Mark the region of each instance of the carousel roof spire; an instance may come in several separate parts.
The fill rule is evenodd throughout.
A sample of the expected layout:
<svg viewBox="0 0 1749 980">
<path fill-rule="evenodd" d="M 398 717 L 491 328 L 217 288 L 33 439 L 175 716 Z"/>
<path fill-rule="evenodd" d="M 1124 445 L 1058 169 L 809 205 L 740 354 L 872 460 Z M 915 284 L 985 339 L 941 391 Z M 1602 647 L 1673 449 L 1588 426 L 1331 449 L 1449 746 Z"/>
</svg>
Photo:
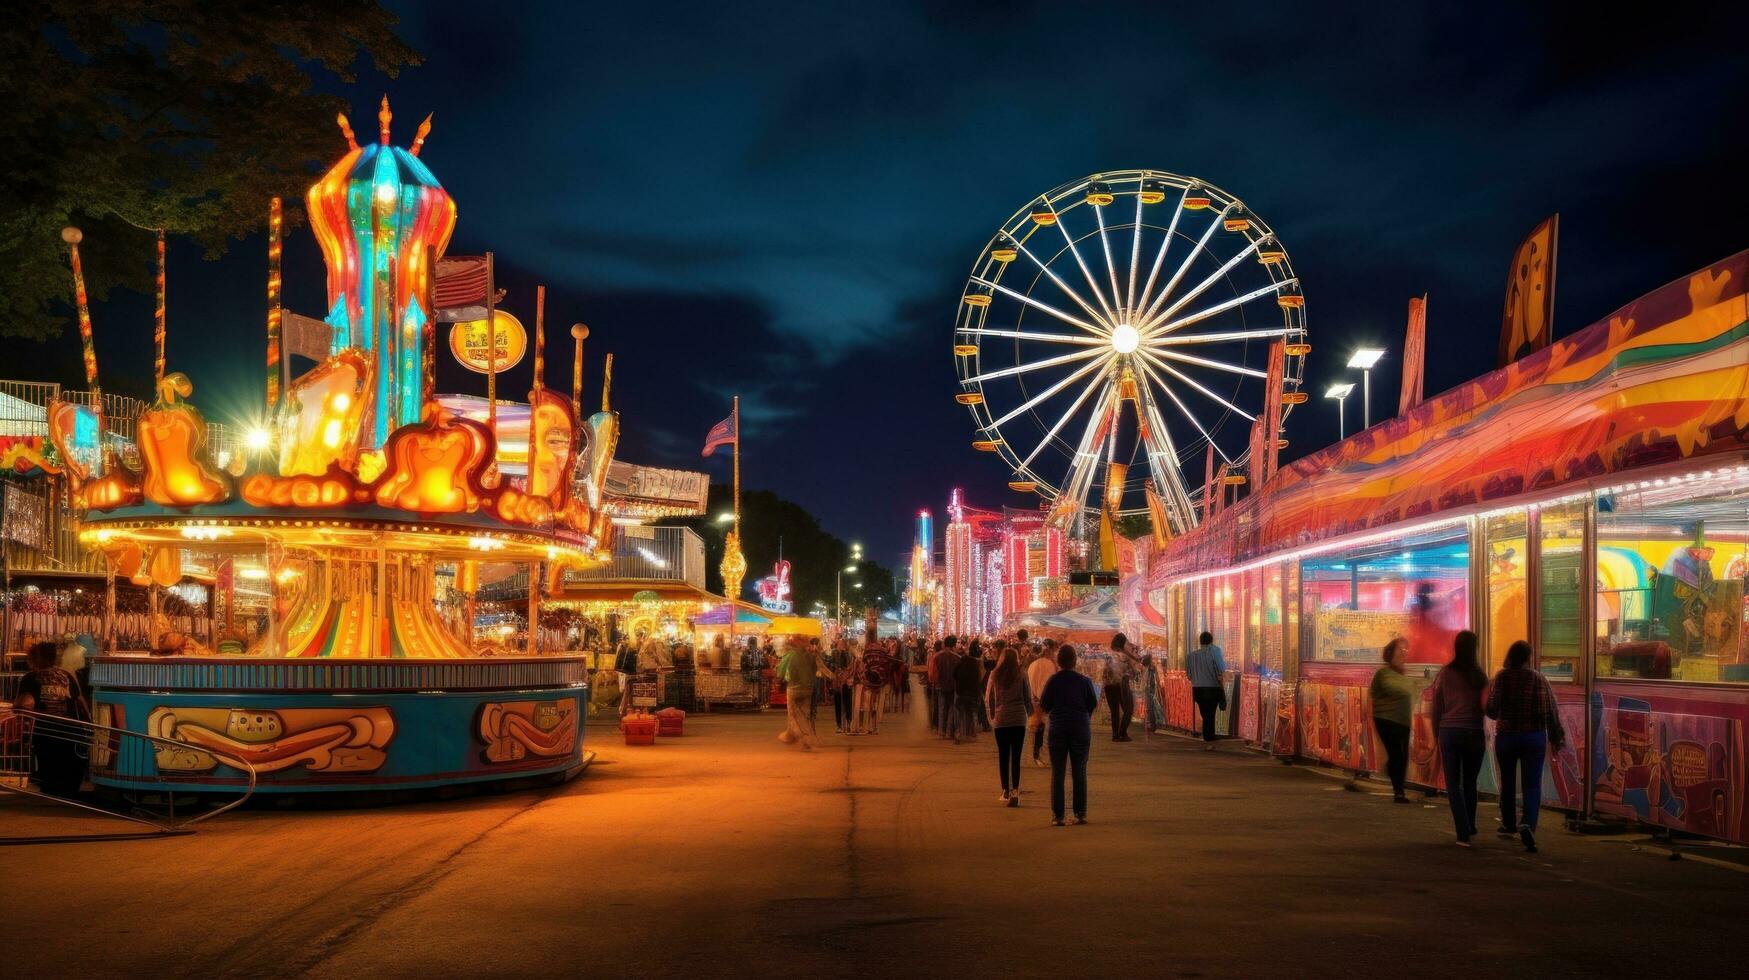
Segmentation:
<svg viewBox="0 0 1749 980">
<path fill-rule="evenodd" d="M 337 114 L 337 122 L 351 150 L 356 150 L 358 147 L 355 139 L 355 135 L 348 118 L 344 112 Z"/>
<path fill-rule="evenodd" d="M 378 119 L 380 126 L 380 142 L 385 145 L 390 144 L 390 124 L 392 117 L 388 96 L 384 94 L 382 98 L 378 114 Z"/>
<path fill-rule="evenodd" d="M 417 129 L 415 138 L 409 150 L 411 156 L 417 157 L 431 128 L 432 114 L 428 114 Z"/>
</svg>

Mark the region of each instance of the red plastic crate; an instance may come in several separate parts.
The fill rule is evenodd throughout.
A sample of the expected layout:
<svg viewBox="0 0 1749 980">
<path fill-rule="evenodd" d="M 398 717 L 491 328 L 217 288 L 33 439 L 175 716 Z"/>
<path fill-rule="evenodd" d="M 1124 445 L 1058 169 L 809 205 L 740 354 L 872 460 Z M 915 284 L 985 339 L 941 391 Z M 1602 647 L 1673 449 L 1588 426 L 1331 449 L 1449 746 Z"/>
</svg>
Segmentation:
<svg viewBox="0 0 1749 980">
<path fill-rule="evenodd" d="M 654 745 L 658 723 L 654 717 L 641 714 L 627 715 L 621 723 L 626 745 Z"/>
<path fill-rule="evenodd" d="M 681 736 L 683 732 L 683 728 L 686 712 L 678 708 L 670 707 L 656 712 L 655 717 L 657 721 L 657 734 L 664 737 Z"/>
</svg>

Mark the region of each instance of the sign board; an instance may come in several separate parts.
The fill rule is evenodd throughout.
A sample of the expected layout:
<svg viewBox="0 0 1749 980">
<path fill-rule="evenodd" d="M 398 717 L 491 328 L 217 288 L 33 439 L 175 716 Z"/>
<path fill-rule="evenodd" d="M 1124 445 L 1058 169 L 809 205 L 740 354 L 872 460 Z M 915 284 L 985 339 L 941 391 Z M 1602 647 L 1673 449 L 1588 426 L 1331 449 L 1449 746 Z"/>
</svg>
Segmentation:
<svg viewBox="0 0 1749 980">
<path fill-rule="evenodd" d="M 706 473 L 644 466 L 615 461 L 610 464 L 604 483 L 607 495 L 625 502 L 629 509 L 654 508 L 664 516 L 701 515 L 705 513 L 709 479 Z"/>
<path fill-rule="evenodd" d="M 759 580 L 756 585 L 761 598 L 762 609 L 786 614 L 792 611 L 790 576 L 791 565 L 788 561 L 780 559 L 775 565 L 773 574 Z"/>
<path fill-rule="evenodd" d="M 451 329 L 449 338 L 451 350 L 457 361 L 465 367 L 479 373 L 490 373 L 492 369 L 488 359 L 489 354 L 486 321 L 482 319 L 456 323 Z M 527 350 L 528 338 L 526 330 L 518 319 L 506 310 L 493 310 L 492 340 L 496 348 L 496 371 L 501 373 L 520 363 Z"/>
<path fill-rule="evenodd" d="M 653 708 L 659 703 L 659 682 L 653 674 L 647 677 L 639 676 L 630 681 L 631 706 Z"/>
</svg>

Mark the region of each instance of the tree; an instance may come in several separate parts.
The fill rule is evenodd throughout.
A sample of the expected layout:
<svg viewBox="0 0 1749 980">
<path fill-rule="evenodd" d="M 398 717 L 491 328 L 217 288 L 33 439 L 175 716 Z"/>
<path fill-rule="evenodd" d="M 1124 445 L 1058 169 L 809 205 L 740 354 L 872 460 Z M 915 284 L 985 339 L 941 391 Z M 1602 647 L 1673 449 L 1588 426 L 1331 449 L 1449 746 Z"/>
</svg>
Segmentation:
<svg viewBox="0 0 1749 980">
<path fill-rule="evenodd" d="M 851 548 L 847 542 L 821 529 L 817 519 L 803 508 L 768 491 L 742 491 L 742 548 L 749 569 L 744 587 L 750 595 L 753 581 L 768 574 L 778 558 L 780 538 L 783 558 L 791 562 L 792 602 L 797 613 L 808 614 L 816 601 L 830 608 L 835 603 L 839 571 L 851 566 Z M 705 517 L 662 520 L 659 524 L 687 526 L 699 533 L 706 545 L 706 589 L 721 594 L 720 565 L 726 533 L 731 525 L 716 522 L 715 515 L 731 510 L 732 488 L 712 485 Z M 897 605 L 897 592 L 891 570 L 866 559 L 857 564 L 857 574 L 843 573 L 846 606 L 854 604 L 857 616 L 866 604 L 883 610 Z M 853 588 L 856 581 L 862 582 L 862 589 Z"/>
<path fill-rule="evenodd" d="M 359 56 L 390 77 L 419 58 L 394 31 L 397 18 L 371 1 L 349 0 L 216 4 L 206 0 L 108 0 L 102 3 L 28 0 L 9 9 L 7 27 L 0 36 L 0 132 L 7 133 L 7 165 L 0 169 L 0 335 L 47 339 L 64 328 L 72 290 L 60 228 L 77 224 L 87 233 L 81 248 L 89 295 L 97 301 L 116 285 L 148 292 L 154 230 L 191 238 L 214 258 L 234 240 L 264 228 L 271 196 L 285 198 L 288 225 L 302 218 L 294 203 L 341 144 L 334 122 L 345 101 L 316 87 L 320 78 L 353 83 Z M 362 136 L 375 130 L 367 118 L 358 127 Z"/>
</svg>

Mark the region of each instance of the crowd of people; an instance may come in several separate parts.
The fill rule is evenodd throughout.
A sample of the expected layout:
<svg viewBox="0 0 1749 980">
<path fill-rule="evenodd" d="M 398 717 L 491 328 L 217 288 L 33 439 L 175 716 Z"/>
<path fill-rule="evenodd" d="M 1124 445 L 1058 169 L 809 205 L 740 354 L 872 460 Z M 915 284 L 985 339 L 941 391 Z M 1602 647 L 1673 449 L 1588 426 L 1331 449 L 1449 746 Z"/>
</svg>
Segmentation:
<svg viewBox="0 0 1749 980">
<path fill-rule="evenodd" d="M 1087 765 L 1094 715 L 1103 700 L 1109 715 L 1112 741 L 1126 743 L 1139 706 L 1146 732 L 1164 728 L 1157 658 L 1117 633 L 1104 650 L 1039 640 L 1020 630 L 1011 635 L 963 639 L 951 635 L 932 641 L 911 637 L 858 644 L 841 639 L 824 649 L 817 640 L 791 643 L 780 659 L 778 674 L 787 686 L 789 711 L 782 741 L 814 747 L 816 699 L 831 697 L 838 731 L 846 733 L 871 654 L 888 670 L 877 683 L 890 686 L 899 705 L 907 705 L 912 673 L 920 677 L 930 732 L 955 745 L 978 742 L 985 732 L 995 741 L 1001 806 L 1018 807 L 1029 732 L 1031 765 L 1050 768 L 1052 823 L 1073 825 L 1087 822 Z M 1565 738 L 1549 682 L 1530 666 L 1533 650 L 1524 640 L 1511 645 L 1502 669 L 1490 680 L 1479 665 L 1476 633 L 1456 633 L 1451 658 L 1433 678 L 1430 714 L 1458 844 L 1468 848 L 1476 835 L 1477 785 L 1486 750 L 1483 718 L 1496 722 L 1495 755 L 1500 771 L 1500 836 L 1518 837 L 1527 851 L 1535 852 L 1543 767 L 1550 751 L 1561 749 Z M 1405 804 L 1409 747 L 1417 689 L 1405 673 L 1407 642 L 1398 637 L 1387 644 L 1368 692 L 1394 800 Z M 1227 706 L 1226 665 L 1221 647 L 1206 630 L 1184 660 L 1204 748 L 1212 751 L 1220 739 L 1215 719 Z"/>
</svg>

